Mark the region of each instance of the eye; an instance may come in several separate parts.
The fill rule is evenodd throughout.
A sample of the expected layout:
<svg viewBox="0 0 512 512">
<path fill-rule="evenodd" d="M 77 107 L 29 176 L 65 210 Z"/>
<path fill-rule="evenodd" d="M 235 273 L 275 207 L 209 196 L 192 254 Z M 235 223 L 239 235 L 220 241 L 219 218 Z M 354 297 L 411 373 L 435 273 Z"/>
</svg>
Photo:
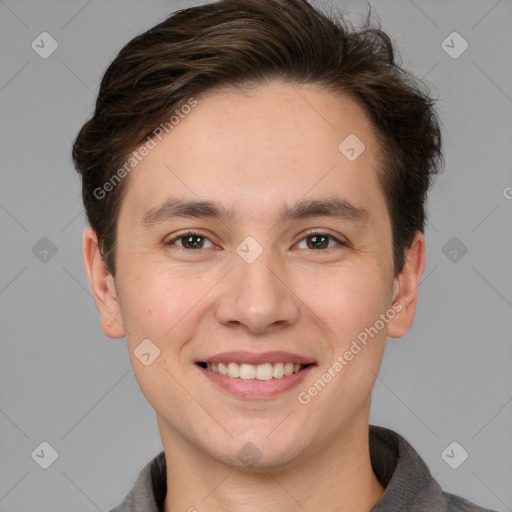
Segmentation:
<svg viewBox="0 0 512 512">
<path fill-rule="evenodd" d="M 179 234 L 170 239 L 165 242 L 166 247 L 176 245 L 180 248 L 188 250 L 196 250 L 208 248 L 204 243 L 209 243 L 211 248 L 214 244 L 206 237 L 199 233 L 191 231 Z M 345 246 L 348 244 L 329 234 L 317 232 L 311 232 L 299 242 L 298 247 L 303 248 L 320 250 L 330 248 L 336 245 Z M 306 241 L 306 247 L 299 247 L 302 242 Z"/>
<path fill-rule="evenodd" d="M 207 240 L 211 247 L 213 247 L 212 242 L 206 237 L 198 233 L 192 232 L 187 232 L 178 235 L 166 241 L 164 245 L 169 246 L 175 245 L 176 242 L 181 242 L 181 245 L 178 244 L 178 247 L 185 249 L 203 249 L 205 248 L 204 244 Z"/>
<path fill-rule="evenodd" d="M 331 248 L 330 241 L 334 241 L 337 244 L 343 246 L 348 245 L 335 237 L 326 233 L 313 232 L 315 233 L 310 233 L 299 242 L 299 244 L 306 240 L 306 248 L 313 249 L 326 249 Z"/>
</svg>

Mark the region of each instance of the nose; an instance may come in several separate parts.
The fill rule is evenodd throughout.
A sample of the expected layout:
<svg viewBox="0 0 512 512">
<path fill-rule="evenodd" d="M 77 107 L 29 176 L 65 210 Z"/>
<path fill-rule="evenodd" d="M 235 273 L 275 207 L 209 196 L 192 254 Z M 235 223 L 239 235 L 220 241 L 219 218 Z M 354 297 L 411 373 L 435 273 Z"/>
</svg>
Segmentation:
<svg viewBox="0 0 512 512">
<path fill-rule="evenodd" d="M 298 321 L 300 313 L 300 301 L 293 291 L 293 285 L 284 264 L 278 260 L 277 256 L 273 256 L 270 250 L 265 251 L 254 261 L 249 263 L 235 253 L 233 259 L 234 267 L 232 271 L 228 273 L 222 284 L 222 289 L 216 305 L 216 312 L 217 320 L 224 325 L 234 328 L 244 328 L 250 332 L 259 334 L 274 331 L 294 324 Z"/>
</svg>

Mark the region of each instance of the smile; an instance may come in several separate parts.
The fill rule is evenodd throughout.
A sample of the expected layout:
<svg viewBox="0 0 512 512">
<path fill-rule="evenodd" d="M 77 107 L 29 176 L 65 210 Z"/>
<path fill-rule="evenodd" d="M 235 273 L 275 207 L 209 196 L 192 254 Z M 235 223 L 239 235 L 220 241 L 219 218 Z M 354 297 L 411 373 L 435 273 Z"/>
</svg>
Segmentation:
<svg viewBox="0 0 512 512">
<path fill-rule="evenodd" d="M 244 363 L 239 364 L 235 362 L 225 363 L 211 363 L 208 362 L 199 364 L 205 369 L 222 375 L 236 379 L 267 381 L 273 379 L 278 379 L 292 375 L 301 371 L 309 365 L 289 362 L 266 363 L 256 365 Z"/>
<path fill-rule="evenodd" d="M 273 351 L 256 353 L 240 350 L 205 355 L 195 361 L 196 368 L 214 385 L 214 389 L 218 389 L 241 398 L 253 400 L 273 398 L 297 387 L 306 379 L 318 364 L 313 358 L 306 356 L 284 351 Z"/>
</svg>

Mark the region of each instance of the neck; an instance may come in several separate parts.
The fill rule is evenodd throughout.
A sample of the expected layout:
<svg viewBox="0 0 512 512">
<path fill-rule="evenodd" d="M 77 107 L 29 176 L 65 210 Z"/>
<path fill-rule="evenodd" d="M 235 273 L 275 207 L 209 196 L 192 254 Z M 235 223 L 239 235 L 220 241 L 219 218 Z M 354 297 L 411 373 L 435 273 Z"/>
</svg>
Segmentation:
<svg viewBox="0 0 512 512">
<path fill-rule="evenodd" d="M 327 439 L 324 444 L 286 468 L 266 468 L 241 470 L 217 461 L 189 443 L 184 443 L 183 438 L 165 428 L 159 420 L 167 463 L 167 477 L 168 489 L 163 512 L 187 511 L 192 512 L 255 512 L 264 509 L 269 512 L 297 511 L 306 510 L 310 512 L 370 512 L 385 491 L 373 472 L 370 460 L 368 438 L 368 422 L 359 425 L 335 439 Z"/>
</svg>

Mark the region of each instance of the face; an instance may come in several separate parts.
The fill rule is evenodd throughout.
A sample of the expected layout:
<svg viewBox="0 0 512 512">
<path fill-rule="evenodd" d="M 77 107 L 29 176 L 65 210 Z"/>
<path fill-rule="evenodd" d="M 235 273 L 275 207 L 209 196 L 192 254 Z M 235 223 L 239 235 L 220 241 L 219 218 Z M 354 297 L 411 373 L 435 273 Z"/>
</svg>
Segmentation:
<svg viewBox="0 0 512 512">
<path fill-rule="evenodd" d="M 413 320 L 417 285 L 423 269 L 424 238 L 418 233 L 401 275 L 394 277 L 390 218 L 379 182 L 379 149 L 365 114 L 352 99 L 327 93 L 315 88 L 274 82 L 243 93 L 225 90 L 198 97 L 196 107 L 132 170 L 119 215 L 115 281 L 107 272 L 99 256 L 93 230 L 85 230 L 85 261 L 106 335 L 126 338 L 133 369 L 142 392 L 156 412 L 164 445 L 185 445 L 198 454 L 234 466 L 244 466 L 243 454 L 252 456 L 252 468 L 293 466 L 325 448 L 339 445 L 353 433 L 367 427 L 371 390 L 379 368 L 386 338 L 404 335 Z"/>
</svg>

